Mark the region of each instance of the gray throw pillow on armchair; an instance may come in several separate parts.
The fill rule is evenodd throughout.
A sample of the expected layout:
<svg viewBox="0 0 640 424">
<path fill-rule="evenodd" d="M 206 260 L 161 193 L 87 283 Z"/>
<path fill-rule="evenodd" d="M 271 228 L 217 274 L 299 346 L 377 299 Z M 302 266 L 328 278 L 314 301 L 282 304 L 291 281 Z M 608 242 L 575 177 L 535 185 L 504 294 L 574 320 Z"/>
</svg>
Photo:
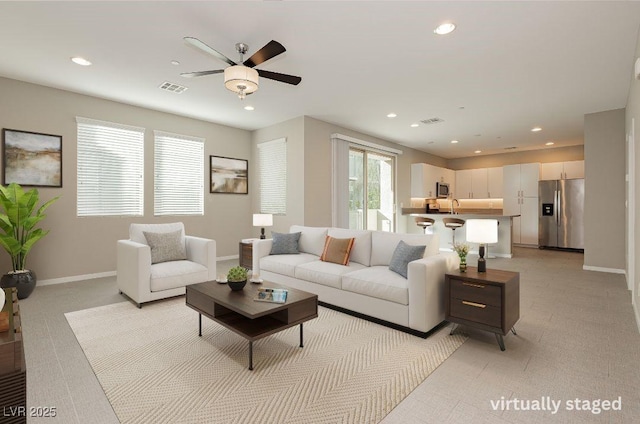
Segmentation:
<svg viewBox="0 0 640 424">
<path fill-rule="evenodd" d="M 425 245 L 415 246 L 406 244 L 402 239 L 398 244 L 394 252 L 389 265 L 389 269 L 397 273 L 405 278 L 408 278 L 408 263 L 412 261 L 420 259 L 423 257 L 426 247 Z"/>
<path fill-rule="evenodd" d="M 182 239 L 182 230 L 177 230 L 179 231 L 160 233 L 146 232 L 142 231 L 151 250 L 151 260 L 152 264 L 170 261 L 181 260 L 187 259 L 186 252 L 186 247 Z"/>
<path fill-rule="evenodd" d="M 298 243 L 302 232 L 290 233 L 280 233 L 272 232 L 272 239 L 273 239 L 271 252 L 270 253 L 271 255 L 288 254 L 299 254 Z"/>
</svg>

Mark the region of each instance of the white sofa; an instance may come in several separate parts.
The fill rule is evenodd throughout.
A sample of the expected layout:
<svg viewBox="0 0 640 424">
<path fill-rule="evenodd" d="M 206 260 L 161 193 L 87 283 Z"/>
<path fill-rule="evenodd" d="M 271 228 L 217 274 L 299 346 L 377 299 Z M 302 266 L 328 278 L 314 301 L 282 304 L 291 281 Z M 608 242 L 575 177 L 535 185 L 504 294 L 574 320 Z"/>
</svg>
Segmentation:
<svg viewBox="0 0 640 424">
<path fill-rule="evenodd" d="M 298 247 L 300 254 L 270 255 L 273 239 L 255 240 L 253 246 L 253 273 L 257 273 L 264 279 L 317 294 L 321 302 L 392 324 L 411 333 L 425 337 L 429 331 L 444 321 L 445 313 L 444 281 L 446 273 L 459 267 L 459 259 L 456 253 L 440 253 L 438 236 L 433 234 L 402 234 L 385 232 L 297 226 L 290 227 L 290 233 L 301 232 Z M 388 269 L 389 263 L 400 240 L 411 245 L 426 245 L 424 258 L 408 263 L 408 279 Z M 320 260 L 326 235 L 337 238 L 355 238 L 349 264 L 345 266 Z"/>
<path fill-rule="evenodd" d="M 117 283 L 119 290 L 133 300 L 140 309 L 142 303 L 185 294 L 185 285 L 215 280 L 216 276 L 216 242 L 213 240 L 185 235 L 184 226 L 182 222 L 157 224 L 130 224 L 130 240 L 118 240 L 117 245 Z M 186 248 L 186 259 L 169 261 L 152 264 L 151 255 L 151 249 L 143 232 L 160 233 L 167 233 L 181 230 L 181 238 Z"/>
</svg>

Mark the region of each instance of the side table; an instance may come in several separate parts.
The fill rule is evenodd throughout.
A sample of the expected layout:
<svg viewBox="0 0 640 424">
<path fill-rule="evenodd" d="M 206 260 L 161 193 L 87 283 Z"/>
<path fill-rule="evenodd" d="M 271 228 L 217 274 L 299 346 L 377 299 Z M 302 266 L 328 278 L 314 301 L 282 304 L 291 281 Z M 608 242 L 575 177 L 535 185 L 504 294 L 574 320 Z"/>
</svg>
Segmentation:
<svg viewBox="0 0 640 424">
<path fill-rule="evenodd" d="M 499 270 L 488 270 L 482 273 L 478 272 L 476 267 L 468 267 L 465 273 L 454 271 L 445 275 L 446 310 L 445 319 L 453 323 L 465 325 L 494 333 L 501 350 L 505 350 L 503 336 L 511 330 L 516 335 L 514 326 L 519 318 L 520 297 L 519 292 L 519 273 Z"/>
<path fill-rule="evenodd" d="M 249 242 L 241 241 L 239 244 L 239 265 L 250 270 L 252 267 L 252 249 L 253 243 Z"/>
<path fill-rule="evenodd" d="M 7 329 L 0 332 L 0 410 L 1 408 L 0 423 L 26 423 L 27 419 L 26 400 L 26 366 L 23 345 L 21 321 L 16 288 L 1 289 L 5 290 L 6 302 L 2 311 L 2 318 L 6 318 Z"/>
</svg>

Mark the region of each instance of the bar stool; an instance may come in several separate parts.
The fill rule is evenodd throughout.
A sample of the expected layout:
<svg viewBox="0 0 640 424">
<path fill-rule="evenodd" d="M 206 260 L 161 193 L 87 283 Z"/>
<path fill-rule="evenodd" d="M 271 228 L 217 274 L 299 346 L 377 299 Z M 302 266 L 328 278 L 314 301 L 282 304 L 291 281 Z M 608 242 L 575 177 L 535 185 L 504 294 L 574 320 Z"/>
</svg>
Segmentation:
<svg viewBox="0 0 640 424">
<path fill-rule="evenodd" d="M 424 233 L 427 234 L 427 229 L 432 227 L 434 224 L 434 219 L 425 217 L 416 217 L 415 219 L 416 225 L 423 228 Z"/>
<path fill-rule="evenodd" d="M 454 246 L 455 244 L 455 231 L 456 229 L 461 227 L 465 224 L 465 220 L 457 218 L 443 218 L 443 223 L 446 228 L 450 228 L 452 231 L 452 242 Z"/>
</svg>

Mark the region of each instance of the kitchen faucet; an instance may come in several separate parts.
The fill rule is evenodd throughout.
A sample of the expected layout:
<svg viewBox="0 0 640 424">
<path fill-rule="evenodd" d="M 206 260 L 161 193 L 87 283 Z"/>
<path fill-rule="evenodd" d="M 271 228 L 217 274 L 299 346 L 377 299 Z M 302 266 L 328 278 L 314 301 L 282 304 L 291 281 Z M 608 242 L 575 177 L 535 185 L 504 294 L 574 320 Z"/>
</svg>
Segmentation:
<svg viewBox="0 0 640 424">
<path fill-rule="evenodd" d="M 455 214 L 454 202 L 457 203 L 458 208 L 460 205 L 459 201 L 456 199 L 452 199 L 450 203 L 450 212 L 451 214 Z"/>
</svg>

